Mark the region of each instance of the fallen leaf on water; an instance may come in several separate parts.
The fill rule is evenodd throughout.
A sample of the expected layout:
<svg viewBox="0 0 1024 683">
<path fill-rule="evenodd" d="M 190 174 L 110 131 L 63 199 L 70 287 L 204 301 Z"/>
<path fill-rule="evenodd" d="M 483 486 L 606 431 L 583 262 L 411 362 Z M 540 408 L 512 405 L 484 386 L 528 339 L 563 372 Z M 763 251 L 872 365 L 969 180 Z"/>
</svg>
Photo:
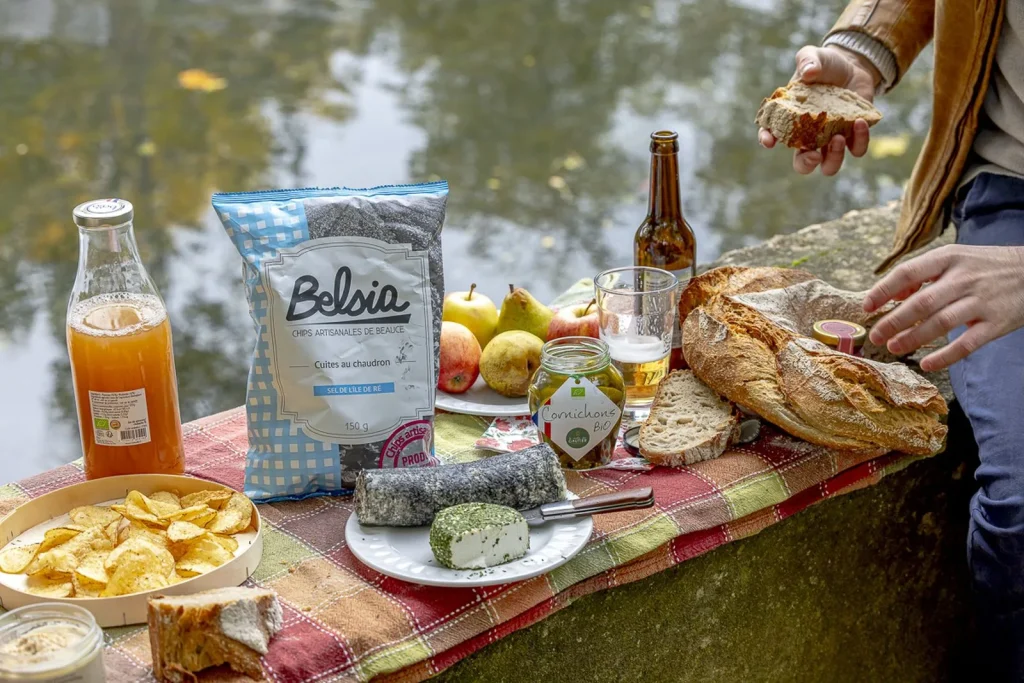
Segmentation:
<svg viewBox="0 0 1024 683">
<path fill-rule="evenodd" d="M 157 148 L 155 143 L 149 139 L 137 145 L 136 151 L 139 156 L 146 157 L 152 157 L 156 152 Z"/>
<path fill-rule="evenodd" d="M 501 183 L 500 179 L 492 177 L 492 178 L 488 179 L 487 184 L 488 188 L 493 191 L 497 191 L 501 187 Z"/>
<path fill-rule="evenodd" d="M 179 86 L 187 90 L 199 91 L 208 93 L 222 90 L 227 87 L 227 83 L 225 79 L 217 76 L 203 69 L 195 68 L 186 70 L 179 72 L 177 77 Z"/>
<path fill-rule="evenodd" d="M 552 236 L 548 235 L 541 238 L 540 243 L 542 247 L 546 249 L 552 249 L 555 245 L 555 240 Z"/>
<path fill-rule="evenodd" d="M 904 155 L 909 147 L 910 137 L 908 133 L 900 133 L 902 134 L 891 136 L 880 136 L 872 138 L 868 150 L 869 154 L 872 158 L 879 159 L 890 157 L 896 157 Z"/>
<path fill-rule="evenodd" d="M 552 189 L 561 190 L 566 187 L 566 181 L 560 176 L 554 175 L 549 177 L 548 184 Z"/>
</svg>

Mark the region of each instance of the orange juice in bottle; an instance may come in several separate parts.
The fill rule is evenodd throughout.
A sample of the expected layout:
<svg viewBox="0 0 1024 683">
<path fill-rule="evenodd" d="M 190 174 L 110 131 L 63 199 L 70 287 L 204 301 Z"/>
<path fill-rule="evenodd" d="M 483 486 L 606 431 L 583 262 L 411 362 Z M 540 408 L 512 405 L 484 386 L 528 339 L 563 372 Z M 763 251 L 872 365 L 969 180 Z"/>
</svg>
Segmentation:
<svg viewBox="0 0 1024 683">
<path fill-rule="evenodd" d="M 164 303 L 141 261 L 134 236 L 132 204 L 120 199 L 103 199 L 80 204 L 73 213 L 80 237 L 80 256 L 77 276 L 67 311 L 67 339 L 87 479 L 134 473 L 183 473 L 184 455 L 170 325 Z"/>
</svg>

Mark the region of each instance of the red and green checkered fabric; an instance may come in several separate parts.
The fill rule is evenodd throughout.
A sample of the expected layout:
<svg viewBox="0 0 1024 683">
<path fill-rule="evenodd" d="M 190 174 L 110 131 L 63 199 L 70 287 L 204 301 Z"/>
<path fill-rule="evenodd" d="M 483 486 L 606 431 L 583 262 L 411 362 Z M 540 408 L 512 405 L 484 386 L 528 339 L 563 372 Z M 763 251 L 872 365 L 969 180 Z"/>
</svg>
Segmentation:
<svg viewBox="0 0 1024 683">
<path fill-rule="evenodd" d="M 351 498 L 322 498 L 260 506 L 264 524 L 264 556 L 251 583 L 276 590 L 284 605 L 285 625 L 263 662 L 267 678 L 279 682 L 362 681 L 378 676 L 397 681 L 419 681 L 446 668 L 493 641 L 537 621 L 588 593 L 639 580 L 731 541 L 751 535 L 818 501 L 869 485 L 912 461 L 912 457 L 893 454 L 869 461 L 797 441 L 768 427 L 756 444 L 733 449 L 717 459 L 681 469 L 657 468 L 649 472 L 598 471 L 566 474 L 572 491 L 582 496 L 651 485 L 657 498 L 655 508 L 596 516 L 594 534 L 587 547 L 571 561 L 547 575 L 511 585 L 474 589 L 455 589 L 418 586 L 388 578 L 360 564 L 344 543 L 344 526 L 353 506 Z M 242 408 L 185 425 L 188 474 L 241 489 L 247 429 Z M 142 681 L 151 679 L 148 633 L 142 626 L 107 630 L 105 658 L 109 681 Z M 472 444 L 488 424 L 486 419 L 444 414 L 437 418 L 436 448 L 443 461 L 452 462 L 481 457 Z M 84 479 L 80 465 L 73 464 L 0 488 L 0 515 L 26 500 Z"/>
</svg>

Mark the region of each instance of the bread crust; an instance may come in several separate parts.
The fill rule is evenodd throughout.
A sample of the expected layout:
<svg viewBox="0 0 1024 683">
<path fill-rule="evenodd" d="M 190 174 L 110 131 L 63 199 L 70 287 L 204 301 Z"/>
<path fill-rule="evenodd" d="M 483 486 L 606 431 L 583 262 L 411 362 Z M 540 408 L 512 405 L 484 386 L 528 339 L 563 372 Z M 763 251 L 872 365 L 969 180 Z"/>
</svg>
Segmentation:
<svg viewBox="0 0 1024 683">
<path fill-rule="evenodd" d="M 683 356 L 698 377 L 715 390 L 801 439 L 833 448 L 879 453 L 894 450 L 915 454 L 931 454 L 941 450 L 947 428 L 938 419 L 947 413 L 947 405 L 934 386 L 901 364 L 884 364 L 844 354 L 782 325 L 749 305 L 742 295 L 713 294 L 706 301 L 692 300 L 696 305 L 685 320 L 683 328 Z M 770 291 L 759 298 L 774 298 L 781 304 L 797 305 L 788 299 L 792 289 L 813 289 L 809 281 L 772 297 Z"/>
<path fill-rule="evenodd" d="M 847 117 L 835 112 L 823 111 L 814 113 L 797 111 L 792 108 L 791 90 L 823 90 L 838 89 L 838 86 L 792 83 L 777 89 L 767 98 L 763 100 L 755 118 L 755 123 L 771 132 L 776 139 L 789 147 L 799 149 L 820 149 L 828 145 L 833 136 L 842 135 L 848 139 L 852 138 L 855 119 L 860 117 L 873 127 L 883 116 L 871 103 L 851 91 L 846 91 L 845 96 L 856 98 L 857 105 L 863 108 L 863 112 L 855 118 Z"/>
<path fill-rule="evenodd" d="M 720 294 L 735 294 L 750 293 L 786 287 L 795 284 L 816 279 L 814 275 L 803 270 L 768 267 L 723 266 L 708 271 L 690 280 L 680 296 L 679 307 L 679 319 L 685 321 L 691 311 L 698 306 Z"/>
</svg>

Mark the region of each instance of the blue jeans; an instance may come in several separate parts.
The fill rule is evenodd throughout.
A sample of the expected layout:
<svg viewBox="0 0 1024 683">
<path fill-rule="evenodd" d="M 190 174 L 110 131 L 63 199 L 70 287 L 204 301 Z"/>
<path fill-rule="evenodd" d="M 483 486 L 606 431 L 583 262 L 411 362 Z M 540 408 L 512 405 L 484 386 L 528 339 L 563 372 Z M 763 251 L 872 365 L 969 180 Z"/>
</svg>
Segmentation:
<svg viewBox="0 0 1024 683">
<path fill-rule="evenodd" d="M 971 424 L 978 447 L 980 463 L 975 475 L 980 488 L 971 500 L 967 556 L 973 584 L 982 665 L 992 669 L 989 680 L 1024 681 L 1024 328 L 991 342 L 949 369 L 954 392 Z M 1024 246 L 1024 180 L 984 173 L 960 191 L 953 213 L 958 244 L 980 246 Z M 961 335 L 966 327 L 952 331 L 951 339 Z"/>
</svg>

